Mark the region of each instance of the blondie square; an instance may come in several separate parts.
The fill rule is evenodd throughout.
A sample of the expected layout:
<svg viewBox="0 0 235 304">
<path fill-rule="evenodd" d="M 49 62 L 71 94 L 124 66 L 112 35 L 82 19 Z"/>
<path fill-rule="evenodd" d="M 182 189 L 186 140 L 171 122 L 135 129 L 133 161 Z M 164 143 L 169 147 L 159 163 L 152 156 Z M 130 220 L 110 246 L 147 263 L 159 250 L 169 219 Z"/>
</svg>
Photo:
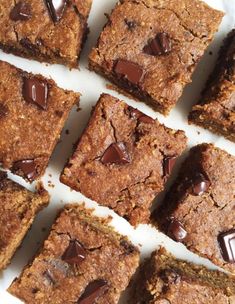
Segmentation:
<svg viewBox="0 0 235 304">
<path fill-rule="evenodd" d="M 88 32 L 87 22 L 92 2 L 92 0 L 21 0 L 12 1 L 5 0 L 0 0 L 0 7 L 1 16 L 0 21 L 0 46 L 4 51 L 28 58 L 44 62 L 64 64 L 72 68 L 77 67 L 80 54 Z"/>
<path fill-rule="evenodd" d="M 177 131 L 167 128 L 152 118 L 129 106 L 125 103 L 107 94 L 102 94 L 92 114 L 88 125 L 80 139 L 75 152 L 69 161 L 61 176 L 61 181 L 75 190 L 79 191 L 86 196 L 94 200 L 100 204 L 111 208 L 135 225 L 148 222 L 150 214 L 149 209 L 153 200 L 163 189 L 164 185 L 174 166 L 176 159 L 182 152 L 186 145 L 186 138 L 183 131 Z"/>
<path fill-rule="evenodd" d="M 110 16 L 106 25 L 89 57 L 89 68 L 106 77 L 124 91 L 153 106 L 158 111 L 166 115 L 174 107 L 181 96 L 184 88 L 191 81 L 192 75 L 199 61 L 212 39 L 223 17 L 223 13 L 213 9 L 203 2 L 198 0 L 121 0 L 117 4 Z"/>
<path fill-rule="evenodd" d="M 203 92 L 200 103 L 194 106 L 189 116 L 189 122 L 193 123 L 208 129 L 215 133 L 220 134 L 232 141 L 235 142 L 235 29 L 228 34 L 220 51 L 220 54 L 214 70 L 209 78 L 205 89 Z"/>
<path fill-rule="evenodd" d="M 201 256 L 209 259 L 215 264 L 222 268 L 235 274 L 235 211 L 234 207 L 235 187 L 235 157 L 220 149 L 215 147 L 211 144 L 203 144 L 192 148 L 187 159 L 182 166 L 178 177 L 175 183 L 170 190 L 161 207 L 157 209 L 153 217 L 159 223 L 159 228 L 175 240 L 184 244 L 191 250 Z"/>
<path fill-rule="evenodd" d="M 86 304 L 90 303 L 109 304 L 117 304 L 122 292 L 128 285 L 131 278 L 139 264 L 139 251 L 124 237 L 118 234 L 111 229 L 104 220 L 91 215 L 91 212 L 78 205 L 68 205 L 61 212 L 52 228 L 51 232 L 42 249 L 32 262 L 24 270 L 20 277 L 14 281 L 8 290 L 12 294 L 16 296 L 28 304 L 62 304 L 69 303 Z"/>
<path fill-rule="evenodd" d="M 44 207 L 48 205 L 49 201 L 49 195 L 40 184 L 37 189 L 37 193 L 32 193 L 23 187 L 7 178 L 7 174 L 0 170 L 0 271 L 6 267 L 10 262 L 15 252 L 20 245 L 22 241 L 32 224 L 37 213 Z"/>
<path fill-rule="evenodd" d="M 79 101 L 80 94 L 58 88 L 53 80 L 46 79 L 40 75 L 33 75 L 25 72 L 7 63 L 0 61 L 1 78 L 0 85 L 0 162 L 3 168 L 8 169 L 31 182 L 43 175 L 55 146 L 59 139 L 66 120 L 73 105 Z"/>
<path fill-rule="evenodd" d="M 182 260 L 179 260 L 174 257 L 163 248 L 161 248 L 153 253 L 150 259 L 147 260 L 141 267 L 140 272 L 135 284 L 135 290 L 133 296 L 128 303 L 133 304 L 212 304 L 219 303 L 221 304 L 234 303 L 235 299 L 235 281 L 233 277 L 221 272 L 210 270 L 202 266 L 193 264 Z"/>
</svg>

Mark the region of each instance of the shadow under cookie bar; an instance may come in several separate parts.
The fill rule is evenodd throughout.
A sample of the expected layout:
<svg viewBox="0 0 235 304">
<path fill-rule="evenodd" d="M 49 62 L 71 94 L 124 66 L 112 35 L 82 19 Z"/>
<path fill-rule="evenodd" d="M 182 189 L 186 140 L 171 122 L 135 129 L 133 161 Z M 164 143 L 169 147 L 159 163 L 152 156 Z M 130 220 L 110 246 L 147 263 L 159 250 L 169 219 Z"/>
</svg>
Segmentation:
<svg viewBox="0 0 235 304">
<path fill-rule="evenodd" d="M 45 0 L 15 1 L 1 0 L 0 41 L 0 48 L 9 53 L 43 62 L 56 63 L 62 64 L 75 69 L 78 65 L 80 54 L 88 32 L 87 22 L 92 2 L 92 0 L 85 0 L 69 1 L 65 0 L 59 1 Z"/>
<path fill-rule="evenodd" d="M 111 14 L 99 38 L 96 46 L 92 50 L 89 56 L 89 68 L 108 79 L 123 90 L 137 98 L 149 104 L 156 110 L 167 115 L 180 98 L 186 85 L 191 82 L 191 77 L 198 63 L 212 39 L 223 17 L 223 13 L 213 9 L 203 2 L 196 0 L 185 0 L 181 1 L 171 0 L 163 1 L 135 0 L 124 0 L 118 2 Z"/>
<path fill-rule="evenodd" d="M 201 100 L 199 104 L 194 106 L 189 116 L 189 123 L 195 124 L 207 129 L 215 133 L 222 135 L 235 143 L 235 58 L 235 28 L 227 36 L 221 49 L 217 63 L 208 81 L 205 89 L 202 94 Z"/>
<path fill-rule="evenodd" d="M 108 303 L 117 304 L 122 293 L 127 287 L 131 278 L 139 264 L 139 250 L 131 244 L 126 237 L 120 235 L 107 225 L 107 220 L 93 216 L 91 211 L 79 205 L 74 204 L 72 205 L 67 205 L 59 214 L 53 226 L 49 236 L 38 254 L 30 264 L 26 266 L 19 278 L 15 279 L 8 289 L 8 291 L 28 304 L 53 304 L 76 303 L 80 304 L 91 303 Z"/>
<path fill-rule="evenodd" d="M 37 213 L 49 204 L 49 194 L 40 184 L 34 194 L 23 187 L 7 178 L 7 174 L 0 170 L 0 271 L 4 269 L 10 262 L 17 249 L 21 244 L 24 238 L 31 226 Z"/>
<path fill-rule="evenodd" d="M 181 167 L 178 177 L 166 196 L 161 206 L 154 212 L 153 219 L 161 231 L 165 232 L 169 236 L 177 242 L 182 242 L 188 249 L 201 256 L 207 258 L 220 267 L 235 274 L 235 217 L 234 206 L 235 184 L 235 157 L 220 149 L 215 147 L 211 144 L 201 144 L 191 149 L 189 155 Z"/>
<path fill-rule="evenodd" d="M 79 102 L 80 94 L 61 89 L 57 86 L 53 80 L 44 78 L 40 75 L 34 75 L 23 71 L 5 62 L 0 61 L 1 78 L 0 87 L 0 163 L 4 169 L 9 169 L 14 173 L 21 176 L 30 182 L 41 177 L 43 175 L 53 151 L 60 137 L 61 132 L 72 107 Z"/>
<path fill-rule="evenodd" d="M 149 221 L 151 204 L 155 198 L 164 188 L 164 186 L 173 169 L 177 157 L 182 153 L 186 146 L 186 137 L 183 131 L 169 129 L 155 120 L 136 109 L 129 106 L 125 103 L 110 95 L 106 94 L 102 94 L 91 115 L 88 125 L 84 131 L 78 143 L 75 151 L 65 167 L 61 175 L 61 181 L 73 189 L 80 192 L 86 196 L 104 206 L 109 207 L 136 226 L 141 223 L 146 223 Z"/>
</svg>

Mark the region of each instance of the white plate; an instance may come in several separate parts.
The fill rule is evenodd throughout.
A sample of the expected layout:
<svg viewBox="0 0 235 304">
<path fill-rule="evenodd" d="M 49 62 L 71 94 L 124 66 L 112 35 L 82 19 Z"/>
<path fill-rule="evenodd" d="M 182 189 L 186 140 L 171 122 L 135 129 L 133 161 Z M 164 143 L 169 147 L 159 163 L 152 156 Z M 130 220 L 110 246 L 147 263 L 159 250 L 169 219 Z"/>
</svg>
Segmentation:
<svg viewBox="0 0 235 304">
<path fill-rule="evenodd" d="M 59 182 L 59 174 L 71 153 L 73 144 L 81 134 L 89 118 L 90 111 L 102 92 L 106 92 L 123 99 L 129 104 L 139 109 L 152 117 L 157 118 L 167 126 L 177 129 L 183 129 L 189 139 L 189 147 L 202 142 L 210 142 L 223 149 L 235 155 L 235 144 L 200 128 L 187 125 L 187 115 L 192 105 L 198 100 L 200 92 L 214 64 L 218 50 L 224 37 L 235 25 L 235 0 L 207 0 L 206 2 L 216 8 L 227 12 L 218 34 L 206 53 L 193 77 L 193 84 L 187 86 L 181 99 L 177 106 L 168 117 L 164 117 L 154 111 L 143 103 L 138 103 L 107 89 L 106 85 L 107 81 L 93 73 L 87 70 L 87 55 L 96 42 L 98 36 L 106 20 L 103 13 L 109 13 L 115 4 L 116 0 L 93 0 L 92 12 L 89 19 L 90 33 L 80 64 L 81 70 L 69 70 L 63 66 L 55 65 L 47 65 L 27 60 L 0 52 L 0 59 L 7 61 L 27 71 L 35 73 L 40 73 L 45 76 L 53 78 L 61 88 L 71 89 L 82 93 L 81 104 L 82 112 L 73 111 L 66 125 L 62 136 L 62 140 L 57 146 L 43 180 L 51 195 L 51 202 L 48 208 L 41 212 L 34 223 L 32 229 L 26 237 L 20 250 L 18 250 L 10 266 L 4 272 L 0 273 L 0 304 L 16 304 L 21 302 L 8 294 L 6 290 L 14 278 L 18 276 L 23 267 L 34 254 L 44 239 L 46 233 L 42 231 L 42 227 L 50 227 L 57 212 L 67 202 L 86 202 L 88 207 L 94 207 L 98 215 L 113 215 L 112 225 L 121 233 L 126 235 L 137 245 L 141 244 L 142 258 L 148 255 L 161 244 L 177 256 L 194 262 L 203 264 L 213 268 L 212 264 L 206 260 L 202 259 L 191 253 L 182 245 L 174 242 L 148 225 L 141 225 L 135 230 L 124 220 L 106 208 L 97 206 L 97 204 L 87 199 L 79 193 L 71 192 L 69 188 Z M 27 185 L 22 179 L 9 174 L 13 179 L 30 189 L 34 186 Z M 48 187 L 48 180 L 55 184 L 55 188 Z M 70 130 L 69 135 L 64 134 L 66 129 Z M 213 55 L 209 55 L 209 51 L 213 51 Z M 127 303 L 123 298 L 121 303 Z"/>
</svg>

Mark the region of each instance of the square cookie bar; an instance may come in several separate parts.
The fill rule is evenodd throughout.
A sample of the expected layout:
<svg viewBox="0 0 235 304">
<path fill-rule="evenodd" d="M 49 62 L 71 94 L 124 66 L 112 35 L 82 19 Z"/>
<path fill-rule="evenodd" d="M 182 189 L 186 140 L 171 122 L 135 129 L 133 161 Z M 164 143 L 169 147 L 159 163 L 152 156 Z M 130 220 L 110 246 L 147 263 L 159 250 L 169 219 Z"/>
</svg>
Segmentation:
<svg viewBox="0 0 235 304">
<path fill-rule="evenodd" d="M 38 186 L 36 193 L 32 193 L 23 187 L 7 178 L 7 173 L 0 171 L 0 271 L 6 267 L 10 262 L 15 252 L 20 245 L 22 241 L 32 224 L 37 213 L 49 203 L 49 196 L 46 190 L 45 191 L 41 185 Z"/>
<path fill-rule="evenodd" d="M 181 96 L 184 88 L 191 80 L 192 75 L 199 61 L 213 37 L 223 17 L 223 13 L 213 9 L 203 2 L 198 0 L 127 0 L 122 0 L 118 2 L 100 36 L 96 46 L 92 51 L 89 57 L 89 68 L 93 70 L 107 78 L 117 86 L 135 97 L 152 105 L 154 109 L 164 114 L 168 114 L 170 110 L 174 107 Z"/>
<path fill-rule="evenodd" d="M 141 266 L 140 273 L 136 281 L 134 295 L 130 300 L 129 304 L 198 304 L 212 304 L 219 303 L 221 304 L 234 303 L 235 297 L 235 279 L 222 272 L 209 270 L 202 266 L 192 264 L 183 260 L 179 260 L 174 257 L 163 248 L 160 248 L 159 250 L 153 253 L 150 259 L 149 259 Z"/>
<path fill-rule="evenodd" d="M 192 148 L 187 159 L 182 166 L 177 180 L 170 190 L 160 209 L 155 211 L 154 218 L 158 223 L 161 230 L 162 230 L 176 241 L 184 243 L 189 249 L 198 254 L 209 259 L 215 264 L 234 274 L 235 274 L 235 211 L 234 207 L 235 187 L 235 157 L 230 155 L 226 152 L 217 148 L 210 144 L 203 144 Z"/>
<path fill-rule="evenodd" d="M 20 277 L 13 282 L 8 291 L 28 304 L 55 304 L 75 303 L 79 304 L 102 303 L 118 303 L 121 293 L 128 285 L 131 278 L 139 264 L 139 251 L 124 237 L 116 233 L 102 219 L 92 216 L 90 210 L 85 210 L 82 206 L 76 205 L 68 205 L 61 212 L 53 226 L 50 234 L 39 254 L 35 258 L 32 263 L 26 267 Z"/>
<path fill-rule="evenodd" d="M 0 85 L 0 162 L 3 168 L 8 169 L 31 182 L 41 176 L 44 172 L 56 144 L 60 137 L 61 132 L 72 106 L 79 101 L 79 94 L 58 88 L 53 80 L 47 79 L 39 75 L 33 75 L 25 72 L 7 63 L 0 61 L 1 78 Z"/>
<path fill-rule="evenodd" d="M 111 208 L 135 225 L 148 222 L 150 214 L 149 209 L 153 200 L 163 189 L 166 181 L 172 170 L 176 159 L 182 152 L 186 145 L 186 138 L 183 131 L 176 131 L 167 128 L 152 118 L 129 106 L 125 103 L 107 94 L 102 94 L 91 116 L 89 123 L 82 136 L 77 146 L 75 153 L 70 159 L 61 176 L 61 181 L 75 190 L 79 191 L 88 197 L 96 201 L 100 204 Z"/>
<path fill-rule="evenodd" d="M 189 116 L 189 122 L 194 123 L 224 136 L 230 140 L 235 142 L 235 29 L 230 32 L 225 40 L 220 52 L 219 58 L 216 66 L 209 79 L 206 87 L 201 98 L 201 102 L 193 107 L 192 111 Z"/>
<path fill-rule="evenodd" d="M 4 0 L 0 0 L 0 7 L 1 14 L 0 25 L 0 46 L 4 51 L 28 58 L 44 62 L 57 63 L 63 64 L 72 67 L 78 67 L 78 62 L 82 47 L 87 35 L 87 19 L 90 11 L 92 0 L 18 0 L 14 1 Z"/>
</svg>

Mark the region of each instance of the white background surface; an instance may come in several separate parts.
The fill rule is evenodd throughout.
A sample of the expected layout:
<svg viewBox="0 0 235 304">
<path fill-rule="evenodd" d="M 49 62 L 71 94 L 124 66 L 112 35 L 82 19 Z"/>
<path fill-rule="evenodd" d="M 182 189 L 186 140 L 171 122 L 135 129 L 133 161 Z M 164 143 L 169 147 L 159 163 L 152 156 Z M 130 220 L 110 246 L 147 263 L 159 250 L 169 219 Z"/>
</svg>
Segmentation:
<svg viewBox="0 0 235 304">
<path fill-rule="evenodd" d="M 211 263 L 188 252 L 184 246 L 174 242 L 148 225 L 141 225 L 135 230 L 124 220 L 106 208 L 101 207 L 87 199 L 80 194 L 73 191 L 59 182 L 59 175 L 72 150 L 72 145 L 76 142 L 88 120 L 91 109 L 98 99 L 101 92 L 107 92 L 120 98 L 149 115 L 159 120 L 169 127 L 183 129 L 189 139 L 189 147 L 202 142 L 211 142 L 235 155 L 235 144 L 200 128 L 187 125 L 187 115 L 191 107 L 197 100 L 216 59 L 218 49 L 228 31 L 235 27 L 235 0 L 207 0 L 206 2 L 216 8 L 227 12 L 218 34 L 195 72 L 192 85 L 187 86 L 183 95 L 176 108 L 166 118 L 155 112 L 143 103 L 131 100 L 105 88 L 107 81 L 87 70 L 87 56 L 91 48 L 96 42 L 98 36 L 106 20 L 103 13 L 109 13 L 116 1 L 112 0 L 94 0 L 89 21 L 90 33 L 80 63 L 81 69 L 71 71 L 60 65 L 46 65 L 5 54 L 0 51 L 0 59 L 7 61 L 27 71 L 38 73 L 54 79 L 60 87 L 82 92 L 81 105 L 82 111 L 78 112 L 74 109 L 70 116 L 62 135 L 62 140 L 57 146 L 43 180 L 51 195 L 51 202 L 48 208 L 41 212 L 34 223 L 32 229 L 25 239 L 21 248 L 15 256 L 10 266 L 4 271 L 0 273 L 0 304 L 16 304 L 20 302 L 5 291 L 12 281 L 20 272 L 22 268 L 34 254 L 44 239 L 47 232 L 42 231 L 42 227 L 50 227 L 57 212 L 65 203 L 85 201 L 88 207 L 95 207 L 97 215 L 113 215 L 112 224 L 118 231 L 128 236 L 136 245 L 141 244 L 142 258 L 148 255 L 161 244 L 177 256 L 183 258 L 212 267 Z M 30 189 L 34 188 L 21 179 L 9 174 L 12 178 Z M 48 187 L 48 180 L 54 184 L 55 188 Z M 66 129 L 70 130 L 69 136 L 64 133 Z M 209 55 L 209 51 L 213 51 L 213 55 Z M 127 303 L 124 299 L 120 303 Z M 158 201 L 162 198 L 161 194 Z M 183 156 L 179 162 L 185 157 Z"/>
</svg>

